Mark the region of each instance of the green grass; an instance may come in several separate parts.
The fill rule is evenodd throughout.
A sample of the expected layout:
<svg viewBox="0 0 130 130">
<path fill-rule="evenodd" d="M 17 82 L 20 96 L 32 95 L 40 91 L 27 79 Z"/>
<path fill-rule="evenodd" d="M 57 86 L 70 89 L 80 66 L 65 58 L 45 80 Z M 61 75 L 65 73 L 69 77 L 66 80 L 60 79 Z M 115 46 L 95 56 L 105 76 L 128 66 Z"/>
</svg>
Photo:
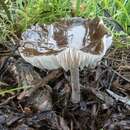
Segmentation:
<svg viewBox="0 0 130 130">
<path fill-rule="evenodd" d="M 0 96 L 5 96 L 5 94 L 10 94 L 15 92 L 13 91 L 18 91 L 19 90 L 31 88 L 30 86 L 25 86 L 21 87 L 17 87 L 9 89 L 0 89 Z"/>
<path fill-rule="evenodd" d="M 71 17 L 71 10 L 72 8 L 70 0 L 20 0 L 5 0 L 7 1 L 1 3 L 0 8 L 0 41 L 5 40 L 12 36 L 19 34 L 22 32 L 31 25 L 37 23 L 50 23 L 55 21 L 63 17 Z M 99 16 L 103 18 L 104 19 L 108 19 L 115 20 L 122 28 L 125 34 L 130 34 L 130 9 L 129 11 L 130 5 L 130 1 L 128 0 L 99 0 L 77 0 L 76 8 L 76 12 L 75 15 L 87 18 L 88 17 L 92 17 Z M 118 31 L 115 32 L 111 23 L 111 29 L 112 31 L 115 36 L 120 36 L 115 34 L 119 33 L 117 34 L 122 34 L 122 32 Z M 80 5 L 85 5 L 85 9 L 84 10 L 80 10 Z"/>
</svg>

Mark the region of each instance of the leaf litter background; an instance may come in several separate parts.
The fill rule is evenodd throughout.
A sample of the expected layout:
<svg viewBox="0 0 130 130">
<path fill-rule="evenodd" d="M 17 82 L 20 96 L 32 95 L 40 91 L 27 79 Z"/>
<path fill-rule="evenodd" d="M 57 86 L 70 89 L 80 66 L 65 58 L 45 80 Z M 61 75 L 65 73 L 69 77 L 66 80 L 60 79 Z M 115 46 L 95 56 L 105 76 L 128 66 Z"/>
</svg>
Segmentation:
<svg viewBox="0 0 130 130">
<path fill-rule="evenodd" d="M 71 90 L 70 83 L 70 76 L 69 72 L 64 72 L 62 69 L 50 71 L 38 69 L 29 64 L 22 59 L 17 51 L 17 45 L 18 41 L 13 41 L 5 43 L 0 44 L 0 89 L 1 87 L 0 96 L 0 130 L 130 130 L 130 47 L 119 48 L 115 48 L 112 46 L 111 48 L 98 66 L 94 69 L 90 69 L 86 68 L 82 71 L 80 71 L 80 75 L 81 91 L 82 98 L 80 104 L 72 104 L 70 101 Z"/>
</svg>

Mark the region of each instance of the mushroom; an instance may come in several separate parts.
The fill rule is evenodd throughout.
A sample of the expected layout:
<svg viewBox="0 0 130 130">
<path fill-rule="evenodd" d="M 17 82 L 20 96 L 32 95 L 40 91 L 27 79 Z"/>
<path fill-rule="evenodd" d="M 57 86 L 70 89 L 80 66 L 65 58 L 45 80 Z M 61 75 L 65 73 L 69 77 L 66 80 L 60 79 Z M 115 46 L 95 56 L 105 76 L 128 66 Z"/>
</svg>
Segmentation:
<svg viewBox="0 0 130 130">
<path fill-rule="evenodd" d="M 44 24 L 42 25 L 38 25 L 33 26 L 29 29 L 22 33 L 21 47 L 19 47 L 19 51 L 21 55 L 25 60 L 26 61 L 32 64 L 32 65 L 42 69 L 49 69 L 47 70 L 57 69 L 61 67 L 66 71 L 70 70 L 71 76 L 71 89 L 72 87 L 71 102 L 76 103 L 80 102 L 80 93 L 79 72 L 79 68 L 82 69 L 86 66 L 87 67 L 95 67 L 96 65 L 102 58 L 105 54 L 108 48 L 111 46 L 112 42 L 112 38 L 103 22 L 100 18 L 88 19 L 84 19 L 79 17 L 75 17 L 73 18 L 67 19 L 63 19 L 58 22 L 53 23 L 49 25 Z"/>
</svg>

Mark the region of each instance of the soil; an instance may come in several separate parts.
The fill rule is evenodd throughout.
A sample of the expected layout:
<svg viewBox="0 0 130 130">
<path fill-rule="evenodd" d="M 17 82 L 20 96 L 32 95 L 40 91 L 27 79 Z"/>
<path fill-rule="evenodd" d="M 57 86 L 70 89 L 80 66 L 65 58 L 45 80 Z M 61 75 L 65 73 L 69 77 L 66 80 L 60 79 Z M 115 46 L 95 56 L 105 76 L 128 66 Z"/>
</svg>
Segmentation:
<svg viewBox="0 0 130 130">
<path fill-rule="evenodd" d="M 80 103 L 74 104 L 70 101 L 71 92 L 70 81 L 70 72 L 64 72 L 62 69 L 50 71 L 46 70 L 41 70 L 32 66 L 23 60 L 17 52 L 17 47 L 13 47 L 5 44 L 0 44 L 0 110 L 0 130 L 130 130 L 130 48 L 114 48 L 113 46 L 102 60 L 100 64 L 94 69 L 86 68 L 80 72 L 81 94 L 81 99 Z"/>
</svg>

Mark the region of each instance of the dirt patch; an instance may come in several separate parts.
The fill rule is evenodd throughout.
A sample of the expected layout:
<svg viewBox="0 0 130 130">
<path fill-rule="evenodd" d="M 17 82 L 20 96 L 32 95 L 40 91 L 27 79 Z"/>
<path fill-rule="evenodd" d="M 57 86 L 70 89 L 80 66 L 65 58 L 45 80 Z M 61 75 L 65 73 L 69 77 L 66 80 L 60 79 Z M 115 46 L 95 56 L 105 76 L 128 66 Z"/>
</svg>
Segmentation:
<svg viewBox="0 0 130 130">
<path fill-rule="evenodd" d="M 70 76 L 69 72 L 65 72 L 61 69 L 52 71 L 42 70 L 38 69 L 27 63 L 20 57 L 17 53 L 14 55 L 8 51 L 7 47 L 0 45 L 0 86 L 1 90 L 0 105 L 0 130 L 62 130 L 126 130 L 130 130 L 130 48 L 118 49 L 113 49 L 105 56 L 100 65 L 99 65 L 94 69 L 90 69 L 86 68 L 80 72 L 81 94 L 82 98 L 80 103 L 74 104 L 70 102 L 71 89 L 70 84 Z"/>
</svg>

